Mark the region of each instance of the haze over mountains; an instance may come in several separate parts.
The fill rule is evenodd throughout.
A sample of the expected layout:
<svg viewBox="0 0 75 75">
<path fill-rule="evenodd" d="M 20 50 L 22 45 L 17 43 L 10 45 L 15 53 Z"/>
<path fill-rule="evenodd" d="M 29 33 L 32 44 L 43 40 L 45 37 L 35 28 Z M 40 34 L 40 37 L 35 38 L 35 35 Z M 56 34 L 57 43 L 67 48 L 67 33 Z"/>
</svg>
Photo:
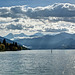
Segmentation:
<svg viewBox="0 0 75 75">
<path fill-rule="evenodd" d="M 31 38 L 31 36 L 28 38 L 18 38 L 13 40 L 15 41 L 30 48 L 31 49 L 75 49 L 75 34 L 63 33 L 59 33 L 61 34 L 51 35 L 43 35 L 39 37 L 32 36 L 35 38 Z"/>
<path fill-rule="evenodd" d="M 29 38 L 42 37 L 44 35 L 41 33 L 36 33 L 32 35 L 27 35 L 23 33 L 18 34 L 14 34 L 10 33 L 8 35 L 4 36 L 6 38 L 12 40 L 18 39 Z"/>
</svg>

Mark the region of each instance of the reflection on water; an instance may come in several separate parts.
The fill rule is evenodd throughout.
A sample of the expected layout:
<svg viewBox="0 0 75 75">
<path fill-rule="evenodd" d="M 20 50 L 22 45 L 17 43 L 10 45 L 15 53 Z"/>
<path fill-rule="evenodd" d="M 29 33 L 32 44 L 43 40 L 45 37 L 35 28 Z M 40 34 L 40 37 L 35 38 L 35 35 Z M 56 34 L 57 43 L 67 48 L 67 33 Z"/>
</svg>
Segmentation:
<svg viewBox="0 0 75 75">
<path fill-rule="evenodd" d="M 0 75 L 75 75 L 75 51 L 73 50 L 63 50 L 65 51 L 59 50 L 52 50 L 52 52 L 49 50 L 29 50 L 31 51 L 27 50 L 29 51 L 24 51 L 8 52 L 1 52 L 0 55 Z"/>
</svg>

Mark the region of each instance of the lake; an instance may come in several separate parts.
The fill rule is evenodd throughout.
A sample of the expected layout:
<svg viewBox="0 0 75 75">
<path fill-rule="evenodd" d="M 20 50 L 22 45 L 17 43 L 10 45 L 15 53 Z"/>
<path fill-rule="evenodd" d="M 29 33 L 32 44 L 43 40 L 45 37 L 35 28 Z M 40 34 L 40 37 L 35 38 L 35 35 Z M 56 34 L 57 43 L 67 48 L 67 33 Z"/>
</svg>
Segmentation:
<svg viewBox="0 0 75 75">
<path fill-rule="evenodd" d="M 5 52 L 0 52 L 0 75 L 75 75 L 75 51 L 73 50 L 53 50 L 51 53 L 51 50 L 27 50 L 25 51 L 15 51 L 11 52 L 13 51 Z"/>
</svg>

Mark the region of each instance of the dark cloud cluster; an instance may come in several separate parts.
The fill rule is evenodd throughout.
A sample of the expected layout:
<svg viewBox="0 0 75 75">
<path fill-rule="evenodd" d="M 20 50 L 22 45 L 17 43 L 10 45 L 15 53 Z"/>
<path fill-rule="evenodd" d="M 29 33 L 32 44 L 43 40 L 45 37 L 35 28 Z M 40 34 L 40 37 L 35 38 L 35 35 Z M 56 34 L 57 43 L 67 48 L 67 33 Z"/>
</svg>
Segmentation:
<svg viewBox="0 0 75 75">
<path fill-rule="evenodd" d="M 49 6 L 45 8 L 44 6 L 43 8 L 36 8 L 34 10 L 31 8 L 27 10 L 26 15 L 31 18 L 43 18 L 43 17 L 75 17 L 75 5 L 73 5 L 73 6 L 72 5 L 66 4 L 64 8 L 64 4 L 56 4 L 57 5 Z M 71 7 L 72 6 L 72 7 Z M 67 8 L 68 7 L 68 8 Z"/>
<path fill-rule="evenodd" d="M 65 28 L 59 29 L 55 29 L 47 28 L 46 27 L 45 32 L 62 32 L 69 31 Z"/>
<path fill-rule="evenodd" d="M 9 8 L 10 7 L 6 8 L 7 7 L 3 8 L 0 8 L 0 17 L 5 17 L 18 18 L 25 16 L 27 16 L 31 18 L 35 18 L 33 19 L 37 18 L 50 17 L 75 17 L 75 5 L 74 4 L 64 3 L 57 3 L 59 4 L 55 4 L 45 7 L 39 7 L 31 8 L 27 8 L 24 6 L 16 6 Z M 26 9 L 25 10 L 25 8 L 26 8 Z"/>
<path fill-rule="evenodd" d="M 5 27 L 5 29 L 10 30 L 17 30 L 34 31 L 43 32 L 41 31 L 50 32 L 62 32 L 69 31 L 71 29 L 72 31 L 72 28 L 70 28 L 71 26 L 74 27 L 75 25 L 74 22 L 75 24 L 75 4 L 63 3 L 58 3 L 44 7 L 36 7 L 34 8 L 22 6 L 18 6 L 6 7 L 0 7 L 0 19 L 3 19 L 2 25 L 3 29 Z M 4 19 L 7 20 L 5 24 L 4 22 Z M 59 20 L 60 22 L 58 25 Z M 65 23 L 67 24 L 62 24 Z M 73 24 L 74 26 L 72 26 Z M 54 24 L 55 23 L 57 24 Z M 3 26 L 4 24 L 4 27 Z M 53 27 L 50 27 L 51 26 Z"/>
<path fill-rule="evenodd" d="M 11 30 L 9 29 L 13 30 L 17 30 L 15 29 L 20 30 L 22 30 L 23 29 L 22 25 L 11 25 L 13 24 L 6 26 L 6 30 L 7 29 Z"/>
<path fill-rule="evenodd" d="M 25 15 L 23 11 L 21 6 L 16 6 L 12 7 L 4 7 L 0 8 L 0 17 L 4 17 L 5 18 L 9 17 L 14 18 L 20 18 L 24 16 L 22 15 Z"/>
</svg>

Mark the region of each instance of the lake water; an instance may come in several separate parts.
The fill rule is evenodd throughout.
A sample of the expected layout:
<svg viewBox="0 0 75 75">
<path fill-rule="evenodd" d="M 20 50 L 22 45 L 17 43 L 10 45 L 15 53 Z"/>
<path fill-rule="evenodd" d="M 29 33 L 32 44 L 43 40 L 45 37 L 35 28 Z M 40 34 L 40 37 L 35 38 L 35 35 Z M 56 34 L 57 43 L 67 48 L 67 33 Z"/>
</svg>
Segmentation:
<svg viewBox="0 0 75 75">
<path fill-rule="evenodd" d="M 73 50 L 53 50 L 51 53 L 51 50 L 26 50 L 28 51 L 23 51 L 7 52 L 0 52 L 0 75 L 75 75 L 75 51 Z"/>
</svg>

